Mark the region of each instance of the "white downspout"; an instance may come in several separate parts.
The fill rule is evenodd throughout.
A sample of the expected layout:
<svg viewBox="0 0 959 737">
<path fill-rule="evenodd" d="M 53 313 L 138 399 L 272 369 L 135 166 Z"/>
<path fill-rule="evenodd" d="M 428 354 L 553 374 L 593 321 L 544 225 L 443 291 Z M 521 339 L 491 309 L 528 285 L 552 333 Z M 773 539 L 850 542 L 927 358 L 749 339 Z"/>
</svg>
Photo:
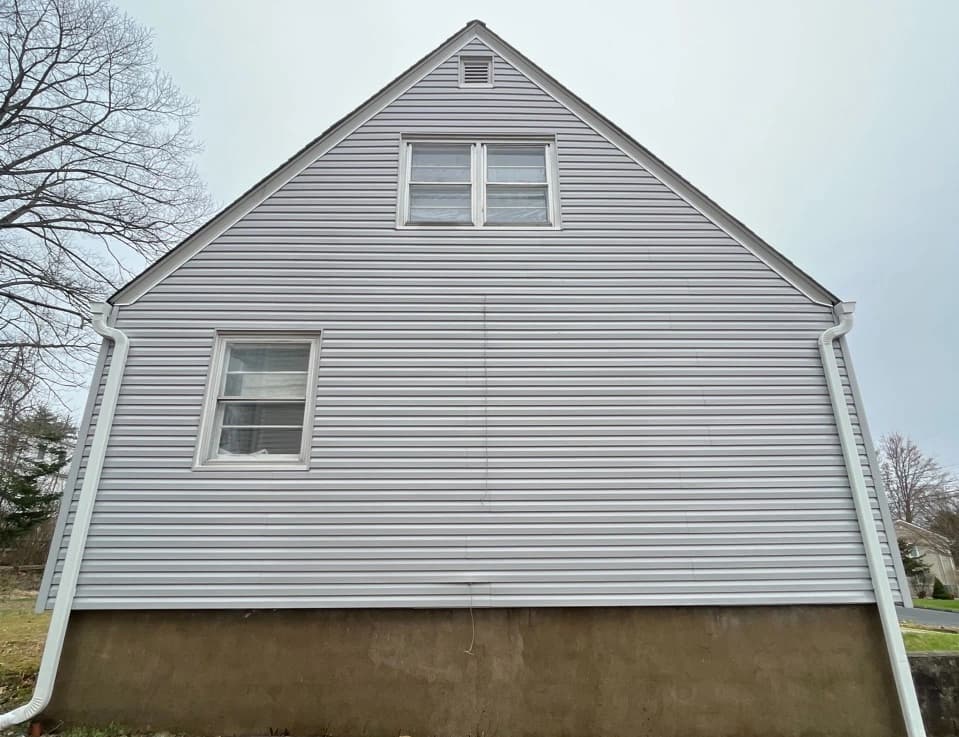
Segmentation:
<svg viewBox="0 0 959 737">
<path fill-rule="evenodd" d="M 45 709 L 51 698 L 67 627 L 72 608 L 80 566 L 92 515 L 128 350 L 128 338 L 123 332 L 107 324 L 111 309 L 110 304 L 98 303 L 91 306 L 93 329 L 103 337 L 113 341 L 114 346 L 109 369 L 75 514 L 63 569 L 60 577 L 51 619 L 33 695 L 26 704 L 0 715 L 0 730 L 33 718 Z"/>
<path fill-rule="evenodd" d="M 926 737 L 909 663 L 900 629 L 894 602 L 863 472 L 834 349 L 834 341 L 852 330 L 854 302 L 836 304 L 835 311 L 840 323 L 823 331 L 819 339 L 819 347 L 848 476 L 850 483 L 872 583 L 903 717 L 908 737 Z"/>
</svg>

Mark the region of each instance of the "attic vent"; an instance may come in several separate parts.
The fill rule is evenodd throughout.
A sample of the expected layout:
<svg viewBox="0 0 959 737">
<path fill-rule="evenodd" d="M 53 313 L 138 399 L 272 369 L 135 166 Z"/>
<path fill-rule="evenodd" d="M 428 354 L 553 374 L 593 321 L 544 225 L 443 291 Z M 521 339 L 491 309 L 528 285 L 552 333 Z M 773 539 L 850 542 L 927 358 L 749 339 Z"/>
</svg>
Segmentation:
<svg viewBox="0 0 959 737">
<path fill-rule="evenodd" d="M 460 56 L 459 82 L 461 87 L 492 87 L 493 73 L 492 56 Z"/>
</svg>

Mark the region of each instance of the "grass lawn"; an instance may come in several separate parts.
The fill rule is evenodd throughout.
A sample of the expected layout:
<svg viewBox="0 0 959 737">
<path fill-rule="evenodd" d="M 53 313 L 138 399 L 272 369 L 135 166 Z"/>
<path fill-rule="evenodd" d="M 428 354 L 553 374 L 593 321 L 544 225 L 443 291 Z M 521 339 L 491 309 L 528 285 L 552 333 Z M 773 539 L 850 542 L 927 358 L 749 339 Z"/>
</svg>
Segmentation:
<svg viewBox="0 0 959 737">
<path fill-rule="evenodd" d="M 907 652 L 952 651 L 959 651 L 959 633 L 912 629 L 904 628 L 903 637 Z"/>
<path fill-rule="evenodd" d="M 926 598 L 928 599 L 914 599 L 913 602 L 914 607 L 921 608 L 935 609 L 951 611 L 959 611 L 959 600 L 937 599 Z"/>
<path fill-rule="evenodd" d="M 17 574 L 5 571 L 0 573 L 0 710 L 4 711 L 20 704 L 31 696 L 49 619 L 49 614 L 36 615 L 33 610 L 41 572 L 24 572 Z"/>
</svg>

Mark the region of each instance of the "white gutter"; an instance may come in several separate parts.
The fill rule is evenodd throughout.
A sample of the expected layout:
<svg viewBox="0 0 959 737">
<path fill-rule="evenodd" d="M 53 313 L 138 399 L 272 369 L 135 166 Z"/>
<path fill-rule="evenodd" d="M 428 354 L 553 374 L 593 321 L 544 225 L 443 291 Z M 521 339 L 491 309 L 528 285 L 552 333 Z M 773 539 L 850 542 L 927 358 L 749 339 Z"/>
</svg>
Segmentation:
<svg viewBox="0 0 959 737">
<path fill-rule="evenodd" d="M 33 695 L 29 702 L 0 716 L 0 730 L 31 719 L 40 714 L 50 701 L 74 598 L 79 571 L 97 492 L 128 350 L 128 338 L 123 332 L 107 324 L 112 307 L 104 302 L 91 305 L 93 329 L 99 334 L 114 343 L 110 366 L 80 492 L 63 569 L 60 578 L 49 628 Z"/>
<path fill-rule="evenodd" d="M 908 737 L 926 737 L 926 735 L 889 582 L 856 441 L 835 353 L 834 341 L 848 333 L 852 327 L 855 302 L 845 302 L 836 305 L 835 311 L 840 323 L 823 331 L 819 338 L 819 347 L 838 431 L 847 473 L 849 478 L 868 565 L 897 692 Z"/>
</svg>

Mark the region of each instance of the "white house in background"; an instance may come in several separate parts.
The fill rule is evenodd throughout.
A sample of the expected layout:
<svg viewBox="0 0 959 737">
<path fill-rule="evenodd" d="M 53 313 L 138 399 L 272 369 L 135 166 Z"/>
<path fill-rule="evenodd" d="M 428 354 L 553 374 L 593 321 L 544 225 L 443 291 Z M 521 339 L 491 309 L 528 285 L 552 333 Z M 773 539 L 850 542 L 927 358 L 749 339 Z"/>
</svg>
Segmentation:
<svg viewBox="0 0 959 737">
<path fill-rule="evenodd" d="M 934 578 L 938 578 L 954 596 L 959 592 L 959 577 L 947 538 L 923 527 L 901 520 L 895 520 L 895 528 L 899 539 L 909 544 L 913 555 L 920 557 L 929 568 L 929 575 L 923 583 L 923 587 L 927 595 L 931 595 Z M 915 583 L 910 577 L 909 582 L 912 595 L 917 597 L 918 593 L 915 589 Z"/>
<path fill-rule="evenodd" d="M 94 324 L 105 338 L 39 604 L 70 617 L 56 685 L 48 718 L 133 724 L 198 733 L 264 734 L 270 728 L 305 734 L 743 735 L 852 734 L 887 737 L 923 734 L 893 604 L 909 600 L 846 342 L 853 310 L 482 23 L 473 21 L 336 124 L 112 297 Z M 647 69 L 608 69 L 624 81 L 623 94 L 641 95 Z M 317 95 L 336 71 L 282 70 L 305 75 Z M 11 718 L 24 719 L 44 705 L 43 693 Z"/>
</svg>

